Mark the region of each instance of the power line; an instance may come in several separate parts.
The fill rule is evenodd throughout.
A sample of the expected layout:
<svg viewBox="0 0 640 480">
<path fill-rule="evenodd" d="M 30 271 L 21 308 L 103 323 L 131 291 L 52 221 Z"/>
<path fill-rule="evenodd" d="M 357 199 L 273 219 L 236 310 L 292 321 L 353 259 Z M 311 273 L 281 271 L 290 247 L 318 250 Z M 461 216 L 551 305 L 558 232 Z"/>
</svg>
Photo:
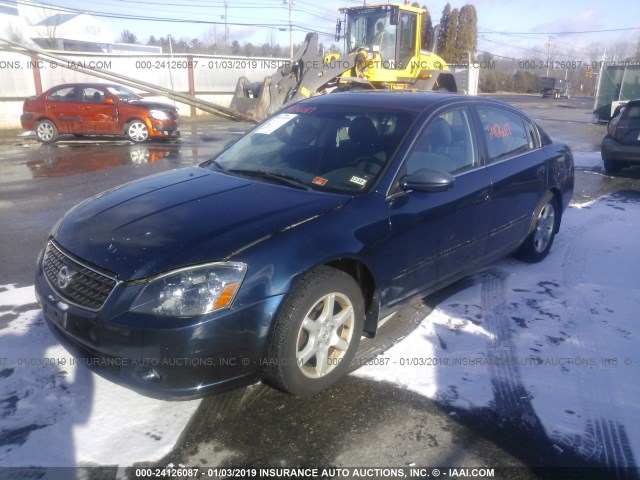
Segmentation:
<svg viewBox="0 0 640 480">
<path fill-rule="evenodd" d="M 289 28 L 290 23 L 265 23 L 243 22 L 237 21 L 233 22 L 224 20 L 219 21 L 198 19 L 157 17 L 137 15 L 126 15 L 114 13 L 89 10 L 82 10 L 65 8 L 50 4 L 30 2 L 29 0 L 18 0 L 17 3 L 28 6 L 40 7 L 45 6 L 53 11 L 65 13 L 88 14 L 97 17 L 140 21 L 159 22 L 185 24 L 183 23 L 210 25 L 227 25 L 253 27 L 272 28 L 282 29 Z M 315 32 L 320 35 L 333 37 L 333 33 L 324 32 L 301 23 L 291 23 L 292 29 L 308 32 Z"/>
<path fill-rule="evenodd" d="M 630 27 L 628 28 L 607 29 L 599 30 L 571 31 L 553 32 L 502 32 L 486 30 L 487 31 L 478 31 L 478 33 L 488 34 L 511 35 L 565 35 L 582 34 L 605 33 L 613 32 L 626 31 L 640 30 L 640 27 Z"/>
</svg>

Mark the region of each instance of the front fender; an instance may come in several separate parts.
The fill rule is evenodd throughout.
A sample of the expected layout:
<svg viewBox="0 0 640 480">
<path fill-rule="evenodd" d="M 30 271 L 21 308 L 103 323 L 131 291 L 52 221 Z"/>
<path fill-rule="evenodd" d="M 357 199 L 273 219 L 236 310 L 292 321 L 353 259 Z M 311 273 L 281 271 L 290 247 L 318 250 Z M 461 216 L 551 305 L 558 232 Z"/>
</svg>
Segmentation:
<svg viewBox="0 0 640 480">
<path fill-rule="evenodd" d="M 276 234 L 233 257 L 233 261 L 244 262 L 248 268 L 244 282 L 236 302 L 240 304 L 254 302 L 267 297 L 288 293 L 296 282 L 306 273 L 321 265 L 331 264 L 346 259 L 355 260 L 365 265 L 370 272 L 377 288 L 378 282 L 384 282 L 383 264 L 381 264 L 377 255 L 379 246 L 383 245 L 389 237 L 390 231 L 385 201 L 383 197 L 375 193 L 354 198 L 342 208 L 331 211 L 310 221 Z"/>
</svg>

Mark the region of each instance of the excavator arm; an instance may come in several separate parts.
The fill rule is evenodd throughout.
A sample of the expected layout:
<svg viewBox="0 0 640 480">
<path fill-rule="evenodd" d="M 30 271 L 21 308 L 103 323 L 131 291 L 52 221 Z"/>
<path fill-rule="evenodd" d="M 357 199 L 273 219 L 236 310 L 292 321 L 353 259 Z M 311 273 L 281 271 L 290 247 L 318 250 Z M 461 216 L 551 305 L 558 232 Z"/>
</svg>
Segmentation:
<svg viewBox="0 0 640 480">
<path fill-rule="evenodd" d="M 255 120 L 259 121 L 273 114 L 287 105 L 306 98 L 338 89 L 347 88 L 344 82 L 356 83 L 362 88 L 369 89 L 373 88 L 369 81 L 357 75 L 358 69 L 364 65 L 362 54 L 354 53 L 347 56 L 327 60 L 318 51 L 318 35 L 314 33 L 308 33 L 302 46 L 294 57 L 291 64 L 283 66 L 274 74 L 265 78 L 263 82 L 251 83 L 245 76 L 239 79 L 230 105 L 230 109 Z M 341 81 L 340 77 L 350 69 L 356 74 Z"/>
</svg>

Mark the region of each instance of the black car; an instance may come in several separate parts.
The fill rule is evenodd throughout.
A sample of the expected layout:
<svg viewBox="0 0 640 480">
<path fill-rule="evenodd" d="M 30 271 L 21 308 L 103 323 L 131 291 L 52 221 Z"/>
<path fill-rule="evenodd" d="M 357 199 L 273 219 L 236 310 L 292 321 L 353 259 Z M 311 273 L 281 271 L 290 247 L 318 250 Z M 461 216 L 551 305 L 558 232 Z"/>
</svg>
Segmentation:
<svg viewBox="0 0 640 480">
<path fill-rule="evenodd" d="M 528 116 L 504 103 L 477 97 L 429 93 L 393 92 L 350 92 L 315 97 L 292 106 L 266 120 L 213 159 L 197 166 L 144 178 L 93 197 L 72 209 L 56 224 L 38 261 L 36 291 L 48 324 L 64 345 L 109 377 L 147 394 L 165 397 L 196 396 L 262 379 L 293 394 L 313 394 L 333 384 L 346 372 L 362 336 L 374 337 L 380 320 L 407 304 L 511 253 L 533 263 L 546 257 L 573 193 L 573 157 L 568 145 L 551 140 Z"/>
<path fill-rule="evenodd" d="M 607 134 L 603 140 L 601 146 L 601 155 L 604 165 L 605 170 L 610 173 L 617 173 L 625 167 L 640 163 L 640 98 L 627 103 L 623 106 L 617 108 L 608 125 L 607 130 Z"/>
</svg>

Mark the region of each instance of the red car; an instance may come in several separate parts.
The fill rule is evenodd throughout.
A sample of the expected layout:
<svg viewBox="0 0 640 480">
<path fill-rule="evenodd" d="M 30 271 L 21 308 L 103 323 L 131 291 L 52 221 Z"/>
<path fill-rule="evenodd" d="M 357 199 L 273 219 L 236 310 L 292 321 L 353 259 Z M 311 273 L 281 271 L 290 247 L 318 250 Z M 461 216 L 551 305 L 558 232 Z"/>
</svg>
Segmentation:
<svg viewBox="0 0 640 480">
<path fill-rule="evenodd" d="M 21 117 L 22 127 L 27 130 L 34 130 L 39 141 L 43 143 L 54 143 L 61 134 L 72 134 L 77 136 L 92 135 L 112 135 L 125 136 L 135 143 L 143 142 L 150 138 L 179 138 L 179 116 L 176 107 L 162 103 L 147 101 L 127 88 L 113 84 L 68 84 L 56 86 L 41 94 L 25 100 Z"/>
</svg>

